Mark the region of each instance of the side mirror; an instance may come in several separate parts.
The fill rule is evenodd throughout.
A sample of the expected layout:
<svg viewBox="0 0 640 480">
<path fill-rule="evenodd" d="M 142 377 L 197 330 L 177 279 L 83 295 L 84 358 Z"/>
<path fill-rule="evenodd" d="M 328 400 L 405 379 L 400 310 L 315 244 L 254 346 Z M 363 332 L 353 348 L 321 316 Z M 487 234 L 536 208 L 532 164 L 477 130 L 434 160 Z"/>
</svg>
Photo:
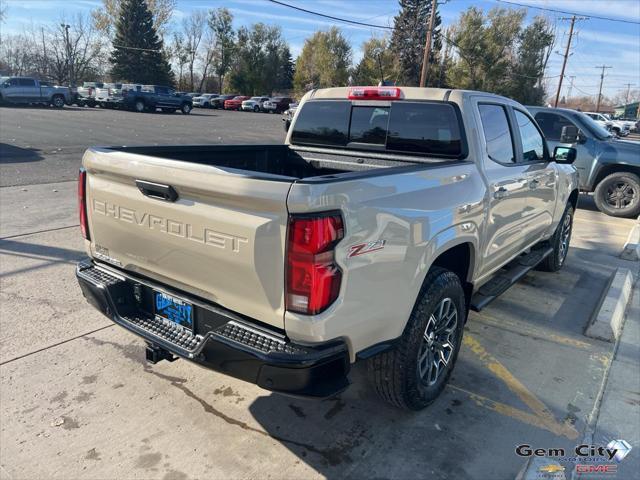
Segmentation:
<svg viewBox="0 0 640 480">
<path fill-rule="evenodd" d="M 563 164 L 571 164 L 575 162 L 577 155 L 577 151 L 575 148 L 569 147 L 558 146 L 554 148 L 553 159 L 556 163 Z"/>
<path fill-rule="evenodd" d="M 579 137 L 579 130 L 576 126 L 572 125 L 567 125 L 562 128 L 560 140 L 561 143 L 568 143 L 572 144 L 577 142 Z"/>
</svg>

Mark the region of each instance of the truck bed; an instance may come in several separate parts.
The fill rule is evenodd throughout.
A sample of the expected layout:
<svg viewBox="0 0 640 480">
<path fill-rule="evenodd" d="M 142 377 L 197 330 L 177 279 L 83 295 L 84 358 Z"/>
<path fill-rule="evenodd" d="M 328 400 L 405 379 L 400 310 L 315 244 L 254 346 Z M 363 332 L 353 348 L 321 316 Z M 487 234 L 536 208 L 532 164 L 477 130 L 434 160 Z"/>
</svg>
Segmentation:
<svg viewBox="0 0 640 480">
<path fill-rule="evenodd" d="M 452 162 L 441 159 L 432 159 L 398 156 L 391 156 L 387 153 L 345 151 L 337 154 L 335 150 L 327 151 L 317 148 L 295 147 L 279 144 L 261 145 L 197 145 L 175 146 L 131 146 L 99 148 L 100 151 L 115 151 L 198 164 L 213 166 L 235 173 L 245 173 L 250 172 L 256 176 L 272 177 L 277 176 L 287 180 L 329 176 L 333 178 L 351 172 L 361 172 L 385 168 L 398 168 L 428 164 L 442 165 Z"/>
</svg>

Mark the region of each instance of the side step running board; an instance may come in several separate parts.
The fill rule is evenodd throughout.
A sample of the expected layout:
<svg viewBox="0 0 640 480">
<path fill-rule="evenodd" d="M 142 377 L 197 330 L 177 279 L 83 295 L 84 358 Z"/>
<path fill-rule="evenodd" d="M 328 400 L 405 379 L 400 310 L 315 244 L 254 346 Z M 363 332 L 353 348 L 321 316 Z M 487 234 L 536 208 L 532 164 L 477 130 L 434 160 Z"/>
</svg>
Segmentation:
<svg viewBox="0 0 640 480">
<path fill-rule="evenodd" d="M 519 280 L 549 255 L 553 252 L 553 248 L 547 247 L 548 248 L 533 250 L 527 254 L 521 255 L 508 264 L 501 270 L 490 280 L 479 289 L 472 297 L 470 305 L 471 310 L 478 312 L 484 308 Z"/>
</svg>

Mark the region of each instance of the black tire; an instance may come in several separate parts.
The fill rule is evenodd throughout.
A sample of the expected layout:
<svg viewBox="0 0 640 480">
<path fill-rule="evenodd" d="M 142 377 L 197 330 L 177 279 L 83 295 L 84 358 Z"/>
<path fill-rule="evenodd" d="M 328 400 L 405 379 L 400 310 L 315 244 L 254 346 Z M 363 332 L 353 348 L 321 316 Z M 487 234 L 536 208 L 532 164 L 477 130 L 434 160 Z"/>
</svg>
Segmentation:
<svg viewBox="0 0 640 480">
<path fill-rule="evenodd" d="M 260 109 L 259 105 L 255 105 L 253 108 L 253 110 L 256 114 L 257 113 L 261 110 Z"/>
<path fill-rule="evenodd" d="M 535 269 L 550 272 L 555 272 L 560 270 L 564 264 L 569 250 L 571 237 L 574 214 L 574 210 L 572 205 L 568 203 L 559 224 L 554 234 L 549 241 L 549 244 L 553 249 L 552 253 L 547 256 Z"/>
<path fill-rule="evenodd" d="M 411 410 L 420 410 L 431 404 L 442 392 L 453 370 L 462 341 L 463 329 L 466 318 L 466 306 L 463 288 L 457 275 L 443 268 L 433 267 L 428 274 L 403 333 L 394 349 L 377 355 L 368 361 L 368 375 L 380 398 L 400 408 Z M 447 322 L 447 339 L 444 340 L 436 334 L 428 335 L 433 345 L 438 345 L 438 341 L 449 344 L 447 360 L 442 369 L 438 368 L 432 382 L 433 367 L 439 365 L 446 354 L 441 357 L 434 350 L 434 346 L 429 347 L 427 335 L 443 304 L 455 309 L 455 326 Z M 426 360 L 425 367 L 430 366 L 427 372 L 422 371 L 422 360 Z M 422 377 L 425 372 L 428 378 Z M 453 317 L 446 321 L 452 322 Z M 438 364 L 435 363 L 437 354 Z"/>
<path fill-rule="evenodd" d="M 191 104 L 187 103 L 185 103 L 181 105 L 180 110 L 182 114 L 187 115 L 191 113 L 192 108 Z"/>
<path fill-rule="evenodd" d="M 207 102 L 206 102 L 201 106 L 204 108 L 211 108 L 211 104 Z"/>
<path fill-rule="evenodd" d="M 51 103 L 54 107 L 60 109 L 64 107 L 65 103 L 64 96 L 60 95 L 54 95 L 52 98 Z"/>
<path fill-rule="evenodd" d="M 138 113 L 142 113 L 146 111 L 147 109 L 145 102 L 141 99 L 136 99 L 133 106 L 134 111 Z"/>
<path fill-rule="evenodd" d="M 602 212 L 608 215 L 616 217 L 625 217 L 636 218 L 640 213 L 640 178 L 636 174 L 628 172 L 617 172 L 607 176 L 598 183 L 595 189 L 594 198 L 597 208 Z"/>
<path fill-rule="evenodd" d="M 621 134 L 621 130 L 617 127 L 615 127 L 611 129 L 611 132 L 617 136 L 620 136 Z"/>
</svg>

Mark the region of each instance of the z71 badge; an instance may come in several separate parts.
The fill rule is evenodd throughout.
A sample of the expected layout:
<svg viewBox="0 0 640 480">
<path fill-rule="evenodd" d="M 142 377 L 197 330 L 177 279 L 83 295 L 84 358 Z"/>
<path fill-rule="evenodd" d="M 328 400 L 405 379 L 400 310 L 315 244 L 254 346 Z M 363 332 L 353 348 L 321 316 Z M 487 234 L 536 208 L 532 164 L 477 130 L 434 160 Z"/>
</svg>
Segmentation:
<svg viewBox="0 0 640 480">
<path fill-rule="evenodd" d="M 386 241 L 381 239 L 375 241 L 359 244 L 353 245 L 349 247 L 349 252 L 348 257 L 352 257 L 361 255 L 375 251 L 383 249 Z"/>
</svg>

